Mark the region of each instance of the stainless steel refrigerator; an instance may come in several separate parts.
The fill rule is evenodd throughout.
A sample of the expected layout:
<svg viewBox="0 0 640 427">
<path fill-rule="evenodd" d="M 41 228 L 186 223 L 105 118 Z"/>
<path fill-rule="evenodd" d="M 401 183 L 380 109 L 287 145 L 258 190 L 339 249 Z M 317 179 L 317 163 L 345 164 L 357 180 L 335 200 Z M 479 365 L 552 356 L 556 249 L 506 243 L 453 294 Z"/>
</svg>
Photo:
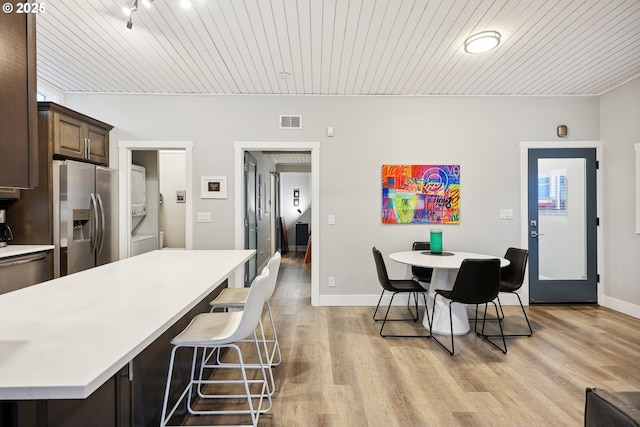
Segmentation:
<svg viewBox="0 0 640 427">
<path fill-rule="evenodd" d="M 92 164 L 68 160 L 62 161 L 55 160 L 53 164 L 54 234 L 54 277 L 62 276 L 112 262 L 118 259 L 117 194 L 117 174 L 114 170 Z"/>
</svg>

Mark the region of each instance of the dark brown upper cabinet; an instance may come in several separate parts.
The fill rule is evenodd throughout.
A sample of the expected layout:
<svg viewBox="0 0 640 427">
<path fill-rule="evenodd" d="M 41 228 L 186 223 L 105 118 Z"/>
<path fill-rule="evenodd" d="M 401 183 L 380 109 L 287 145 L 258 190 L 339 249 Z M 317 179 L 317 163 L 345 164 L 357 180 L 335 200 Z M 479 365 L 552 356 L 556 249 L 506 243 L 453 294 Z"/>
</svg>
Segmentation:
<svg viewBox="0 0 640 427">
<path fill-rule="evenodd" d="M 36 14 L 0 13 L 0 187 L 27 188 L 35 188 L 38 184 L 37 85 L 36 68 Z"/>
<path fill-rule="evenodd" d="M 41 135 L 41 139 L 46 138 L 51 145 L 51 153 L 53 157 L 74 159 L 90 162 L 107 166 L 109 162 L 109 132 L 113 127 L 110 125 L 65 107 L 51 102 L 38 102 L 38 109 L 41 121 L 47 122 L 45 128 L 39 131 L 46 132 L 46 135 Z"/>
</svg>

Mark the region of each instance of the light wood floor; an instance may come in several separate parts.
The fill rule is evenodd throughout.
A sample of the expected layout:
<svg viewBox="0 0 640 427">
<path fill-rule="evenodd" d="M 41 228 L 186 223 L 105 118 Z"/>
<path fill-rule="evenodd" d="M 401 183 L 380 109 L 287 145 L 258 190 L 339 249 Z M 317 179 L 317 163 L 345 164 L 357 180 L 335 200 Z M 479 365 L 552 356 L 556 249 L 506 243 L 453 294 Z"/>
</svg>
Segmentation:
<svg viewBox="0 0 640 427">
<path fill-rule="evenodd" d="M 380 324 L 372 320 L 373 307 L 310 307 L 310 267 L 301 263 L 294 253 L 283 257 L 277 289 L 271 303 L 277 322 L 284 362 L 274 370 L 277 386 L 272 410 L 258 419 L 261 426 L 583 426 L 585 387 L 601 387 L 616 391 L 640 389 L 640 320 L 598 306 L 535 306 L 526 308 L 534 330 L 533 337 L 508 338 L 508 353 L 504 355 L 474 334 L 456 337 L 456 355 L 452 357 L 430 339 L 382 338 L 378 335 Z M 249 418 L 190 417 L 189 424 L 250 422 Z M 524 327 L 518 307 L 505 307 L 508 326 L 512 330 Z M 399 332 L 421 331 L 420 323 L 394 322 Z M 406 314 L 399 307 L 395 313 Z"/>
</svg>

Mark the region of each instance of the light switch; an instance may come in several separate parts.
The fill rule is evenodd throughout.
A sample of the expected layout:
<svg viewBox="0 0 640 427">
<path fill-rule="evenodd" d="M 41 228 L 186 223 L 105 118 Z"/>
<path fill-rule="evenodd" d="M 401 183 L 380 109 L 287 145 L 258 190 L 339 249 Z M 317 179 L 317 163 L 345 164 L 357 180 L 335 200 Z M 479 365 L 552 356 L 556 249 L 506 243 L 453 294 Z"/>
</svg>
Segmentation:
<svg viewBox="0 0 640 427">
<path fill-rule="evenodd" d="M 332 127 L 327 127 L 326 131 L 327 133 L 327 137 L 333 137 L 334 135 L 334 128 Z"/>
<path fill-rule="evenodd" d="M 331 214 L 329 215 L 328 216 L 328 224 L 330 225 L 334 225 L 335 223 L 335 215 Z"/>
<path fill-rule="evenodd" d="M 200 223 L 211 223 L 212 221 L 212 217 L 211 212 L 198 212 L 197 215 L 197 222 Z"/>
<path fill-rule="evenodd" d="M 500 219 L 513 219 L 513 209 L 500 209 L 500 211 L 499 215 Z"/>
</svg>

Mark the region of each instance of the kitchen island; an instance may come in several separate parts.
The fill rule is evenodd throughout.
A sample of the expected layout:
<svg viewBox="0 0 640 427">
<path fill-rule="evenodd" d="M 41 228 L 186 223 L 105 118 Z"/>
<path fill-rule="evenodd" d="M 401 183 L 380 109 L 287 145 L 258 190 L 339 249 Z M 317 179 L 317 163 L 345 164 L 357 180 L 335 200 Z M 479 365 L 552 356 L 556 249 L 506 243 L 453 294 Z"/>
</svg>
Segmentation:
<svg viewBox="0 0 640 427">
<path fill-rule="evenodd" d="M 21 426 L 88 425 L 83 413 L 92 417 L 89 425 L 150 425 L 161 407 L 149 408 L 150 404 L 162 399 L 162 392 L 150 397 L 148 384 L 163 383 L 168 362 L 169 342 L 188 322 L 195 313 L 207 311 L 209 299 L 223 288 L 227 279 L 253 255 L 253 250 L 161 250 L 151 252 L 56 279 L 0 296 L 0 400 L 4 401 L 0 415 L 0 425 Z M 100 406 L 99 411 L 88 402 L 92 400 Z"/>
</svg>

